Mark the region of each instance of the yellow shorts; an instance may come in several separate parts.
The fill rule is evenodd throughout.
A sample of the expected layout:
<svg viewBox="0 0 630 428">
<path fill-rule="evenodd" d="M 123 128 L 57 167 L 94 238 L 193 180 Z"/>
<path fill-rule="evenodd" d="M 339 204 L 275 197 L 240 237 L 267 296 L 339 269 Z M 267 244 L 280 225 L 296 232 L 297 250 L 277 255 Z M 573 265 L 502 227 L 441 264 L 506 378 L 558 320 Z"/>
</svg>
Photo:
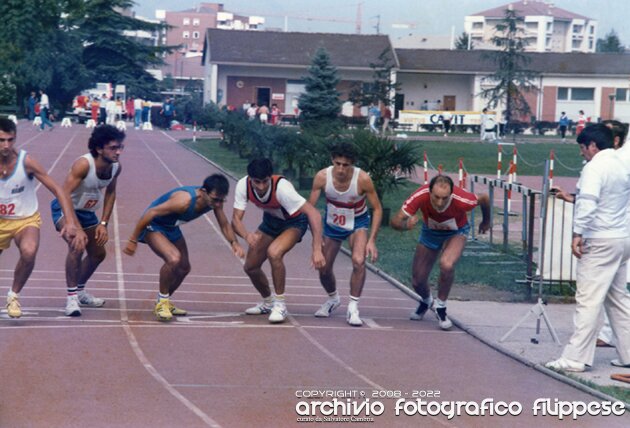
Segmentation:
<svg viewBox="0 0 630 428">
<path fill-rule="evenodd" d="M 8 219 L 0 218 L 0 251 L 8 249 L 12 240 L 19 232 L 28 227 L 35 227 L 39 229 L 41 225 L 41 217 L 39 211 L 32 215 L 32 216 L 20 219 Z"/>
</svg>

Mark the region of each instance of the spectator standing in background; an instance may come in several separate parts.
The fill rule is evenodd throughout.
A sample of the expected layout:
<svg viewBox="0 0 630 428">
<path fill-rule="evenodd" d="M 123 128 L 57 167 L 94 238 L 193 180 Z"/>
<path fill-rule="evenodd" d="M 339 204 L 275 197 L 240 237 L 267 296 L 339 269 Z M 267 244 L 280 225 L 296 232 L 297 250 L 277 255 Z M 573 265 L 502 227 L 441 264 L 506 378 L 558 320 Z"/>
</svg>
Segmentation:
<svg viewBox="0 0 630 428">
<path fill-rule="evenodd" d="M 560 132 L 562 138 L 562 142 L 565 142 L 566 138 L 566 132 L 568 128 L 570 122 L 568 117 L 564 111 L 561 114 L 559 121 L 559 126 L 558 128 Z"/>
</svg>

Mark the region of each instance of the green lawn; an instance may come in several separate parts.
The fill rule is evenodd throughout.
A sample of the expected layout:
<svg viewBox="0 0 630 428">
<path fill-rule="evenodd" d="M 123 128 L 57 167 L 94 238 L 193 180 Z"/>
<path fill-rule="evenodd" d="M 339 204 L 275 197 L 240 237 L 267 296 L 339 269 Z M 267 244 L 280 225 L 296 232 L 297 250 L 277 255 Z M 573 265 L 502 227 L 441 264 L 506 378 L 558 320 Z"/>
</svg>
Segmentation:
<svg viewBox="0 0 630 428">
<path fill-rule="evenodd" d="M 422 151 L 426 151 L 429 160 L 436 169 L 440 163 L 446 172 L 457 172 L 459 157 L 463 158 L 464 165 L 469 174 L 496 174 L 497 168 L 497 158 L 498 152 L 496 144 L 476 142 L 457 142 L 445 140 L 441 141 L 414 141 Z M 544 175 L 545 160 L 549 159 L 550 151 L 554 151 L 555 158 L 554 167 L 554 176 L 566 176 L 577 177 L 582 167 L 582 161 L 577 144 L 557 143 L 522 143 L 517 142 L 516 146 L 519 156 L 517 160 L 517 174 L 522 175 Z M 513 146 L 502 146 L 502 169 L 505 173 L 513 154 Z"/>
</svg>

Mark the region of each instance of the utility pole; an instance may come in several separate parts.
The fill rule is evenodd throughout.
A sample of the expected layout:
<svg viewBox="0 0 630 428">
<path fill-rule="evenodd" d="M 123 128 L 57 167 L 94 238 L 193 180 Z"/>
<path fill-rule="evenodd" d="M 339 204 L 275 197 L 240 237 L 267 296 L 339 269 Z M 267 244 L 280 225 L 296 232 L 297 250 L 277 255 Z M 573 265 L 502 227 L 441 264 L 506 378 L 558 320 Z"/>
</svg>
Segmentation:
<svg viewBox="0 0 630 428">
<path fill-rule="evenodd" d="M 361 34 L 362 13 L 362 8 L 363 2 L 359 2 L 357 5 L 357 9 L 356 26 L 356 34 Z"/>
<path fill-rule="evenodd" d="M 381 14 L 375 16 L 376 19 L 377 17 L 377 22 L 374 28 L 376 29 L 376 34 L 379 35 L 380 33 L 380 15 Z"/>
</svg>

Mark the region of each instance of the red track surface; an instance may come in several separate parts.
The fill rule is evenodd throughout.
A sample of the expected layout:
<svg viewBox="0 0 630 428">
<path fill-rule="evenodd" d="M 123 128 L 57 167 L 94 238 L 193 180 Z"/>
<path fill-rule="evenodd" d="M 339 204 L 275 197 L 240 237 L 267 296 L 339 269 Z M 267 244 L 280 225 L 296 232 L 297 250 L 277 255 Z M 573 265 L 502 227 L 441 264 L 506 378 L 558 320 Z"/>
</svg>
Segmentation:
<svg viewBox="0 0 630 428">
<path fill-rule="evenodd" d="M 369 273 L 360 309 L 367 326 L 352 329 L 345 321 L 350 259 L 340 254 L 335 268 L 344 305 L 329 319 L 316 319 L 312 315 L 326 297 L 310 265 L 310 236 L 293 250 L 286 260 L 288 268 L 287 299 L 291 318 L 283 325 L 270 325 L 265 317 L 245 316 L 242 311 L 260 299 L 212 222 L 203 218 L 184 227 L 193 269 L 173 300 L 190 312 L 189 316 L 169 324 L 156 322 L 152 313 L 160 261 L 143 245 L 133 259 L 120 252 L 137 218 L 152 199 L 178 185 L 198 184 L 216 169 L 160 131 L 146 132 L 130 130 L 121 160 L 124 170 L 119 182 L 117 204 L 110 228 L 108 255 L 87 288 L 108 300 L 104 309 L 84 309 L 82 318 L 64 317 L 65 293 L 64 273 L 65 245 L 52 228 L 48 205 L 51 197 L 44 189 L 39 192 L 40 206 L 45 222 L 35 271 L 20 296 L 25 316 L 18 320 L 9 320 L 4 311 L 0 316 L 0 427 L 252 427 L 280 427 L 312 425 L 297 422 L 296 405 L 301 401 L 329 401 L 333 399 L 296 398 L 296 392 L 305 390 L 356 391 L 358 403 L 362 391 L 371 402 L 381 401 L 386 411 L 369 426 L 440 426 L 477 427 L 570 425 L 554 416 L 533 416 L 532 407 L 537 397 L 588 402 L 599 400 L 510 359 L 460 331 L 441 332 L 432 316 L 422 322 L 412 322 L 406 317 L 416 303 L 376 275 Z M 519 401 L 523 408 L 521 416 L 457 416 L 449 421 L 445 416 L 394 416 L 395 401 L 371 396 L 382 391 L 400 391 L 400 396 L 412 402 L 413 391 L 439 391 L 440 396 L 428 401 Z M 34 155 L 60 183 L 74 159 L 86 152 L 89 130 L 77 127 L 40 133 L 24 122 L 19 129 L 18 144 Z M 3 296 L 10 284 L 17 253 L 13 247 L 0 255 L 0 278 Z M 630 417 L 582 417 L 577 421 L 580 426 L 630 427 Z M 245 217 L 249 228 L 255 228 L 262 214 L 252 206 Z M 231 201 L 226 204 L 226 215 L 231 216 Z"/>
</svg>

